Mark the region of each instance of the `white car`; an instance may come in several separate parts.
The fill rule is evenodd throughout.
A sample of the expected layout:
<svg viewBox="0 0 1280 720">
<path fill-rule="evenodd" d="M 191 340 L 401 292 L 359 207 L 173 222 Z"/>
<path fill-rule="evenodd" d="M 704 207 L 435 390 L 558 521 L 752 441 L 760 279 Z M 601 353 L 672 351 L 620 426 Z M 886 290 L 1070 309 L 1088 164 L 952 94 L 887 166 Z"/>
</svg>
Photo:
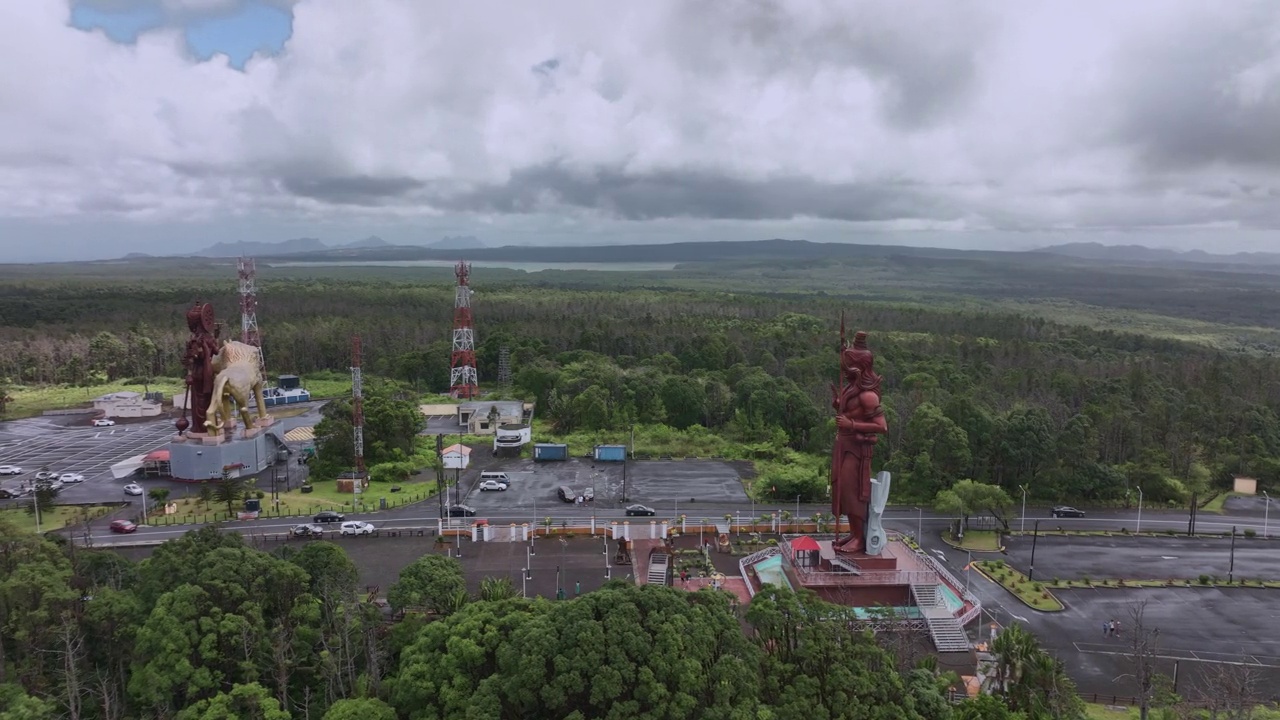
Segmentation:
<svg viewBox="0 0 1280 720">
<path fill-rule="evenodd" d="M 369 523 L 361 521 L 344 521 L 340 527 L 340 534 L 343 536 L 370 535 L 375 531 L 375 527 Z"/>
<path fill-rule="evenodd" d="M 508 485 L 494 480 L 487 480 L 479 484 L 479 490 L 484 491 L 505 491 L 508 489 Z"/>
<path fill-rule="evenodd" d="M 13 465 L 0 465 L 0 475 L 20 475 L 24 472 L 21 467 Z"/>
<path fill-rule="evenodd" d="M 139 496 L 143 494 L 143 488 L 135 483 L 130 483 L 123 488 L 125 494 L 135 496 Z"/>
<path fill-rule="evenodd" d="M 95 419 L 92 423 L 94 427 L 108 427 L 113 426 L 117 423 L 114 420 L 102 418 L 103 419 Z"/>
<path fill-rule="evenodd" d="M 74 484 L 83 482 L 85 478 L 82 474 L 76 473 L 64 473 L 57 479 L 64 484 Z"/>
</svg>

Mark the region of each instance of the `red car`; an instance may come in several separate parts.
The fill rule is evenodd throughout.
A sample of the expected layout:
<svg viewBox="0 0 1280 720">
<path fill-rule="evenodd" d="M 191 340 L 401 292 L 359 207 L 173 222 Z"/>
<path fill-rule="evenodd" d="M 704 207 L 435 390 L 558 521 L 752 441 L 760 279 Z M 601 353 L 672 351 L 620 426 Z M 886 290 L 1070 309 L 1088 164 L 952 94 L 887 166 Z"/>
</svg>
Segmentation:
<svg viewBox="0 0 1280 720">
<path fill-rule="evenodd" d="M 120 533 L 131 533 L 137 531 L 137 526 L 133 522 L 126 520 L 116 520 L 111 522 L 109 527 L 111 532 Z"/>
</svg>

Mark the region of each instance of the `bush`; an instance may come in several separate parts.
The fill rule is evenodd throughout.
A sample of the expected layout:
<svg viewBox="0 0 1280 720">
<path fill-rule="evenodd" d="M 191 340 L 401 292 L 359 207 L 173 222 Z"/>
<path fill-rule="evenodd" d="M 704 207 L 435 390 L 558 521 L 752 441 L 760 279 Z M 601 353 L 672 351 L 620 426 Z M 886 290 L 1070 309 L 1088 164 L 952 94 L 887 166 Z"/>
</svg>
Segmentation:
<svg viewBox="0 0 1280 720">
<path fill-rule="evenodd" d="M 1251 539 L 1255 537 L 1257 533 L 1252 529 L 1247 528 L 1243 532 L 1245 538 Z"/>
<path fill-rule="evenodd" d="M 1042 584 L 1037 582 L 1033 584 L 1033 589 L 1037 592 L 1041 592 L 1043 588 Z"/>
<path fill-rule="evenodd" d="M 1209 585 L 1211 578 L 1207 574 L 1201 574 L 1198 579 L 1201 585 Z"/>
<path fill-rule="evenodd" d="M 1086 585 L 1091 585 L 1090 579 L 1088 576 L 1084 576 L 1083 578 L 1082 576 L 1081 582 Z"/>
</svg>

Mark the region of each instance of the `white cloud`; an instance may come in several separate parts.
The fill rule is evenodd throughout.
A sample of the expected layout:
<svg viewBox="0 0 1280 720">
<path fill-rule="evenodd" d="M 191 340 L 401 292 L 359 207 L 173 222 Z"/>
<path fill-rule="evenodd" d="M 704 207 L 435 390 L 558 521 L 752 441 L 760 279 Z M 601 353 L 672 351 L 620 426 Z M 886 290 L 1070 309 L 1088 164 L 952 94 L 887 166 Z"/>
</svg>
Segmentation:
<svg viewBox="0 0 1280 720">
<path fill-rule="evenodd" d="M 408 0 L 279 0 L 294 13 L 293 35 L 282 55 L 252 59 L 244 72 L 190 60 L 178 27 L 149 32 L 131 47 L 68 26 L 68 9 L 49 2 L 0 3 L 0 42 L 7 71 L 0 78 L 0 217 L 31 226 L 48 220 L 91 225 L 105 218 L 174 225 L 249 215 L 305 225 L 356 216 L 370 222 L 446 217 L 495 218 L 509 227 L 538 216 L 651 219 L 790 221 L 795 215 L 835 219 L 848 228 L 1008 229 L 1161 227 L 1226 223 L 1273 229 L 1280 225 L 1280 143 L 1280 6 L 1266 0 L 1236 3 L 1230 11 L 1200 0 L 1107 2 L 922 2 L 909 5 L 818 0 L 612 3 L 566 0 L 550 4 Z M 171 18 L 234 12 L 243 0 L 160 0 Z M 143 0 L 90 0 L 99 9 L 138 7 Z"/>
</svg>

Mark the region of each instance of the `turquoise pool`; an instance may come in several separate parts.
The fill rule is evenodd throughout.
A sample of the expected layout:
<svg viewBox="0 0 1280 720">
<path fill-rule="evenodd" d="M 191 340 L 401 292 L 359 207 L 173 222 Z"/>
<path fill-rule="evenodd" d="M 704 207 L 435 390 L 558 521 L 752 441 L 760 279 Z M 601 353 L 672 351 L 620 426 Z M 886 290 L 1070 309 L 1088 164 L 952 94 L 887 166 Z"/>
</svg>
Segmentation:
<svg viewBox="0 0 1280 720">
<path fill-rule="evenodd" d="M 761 582 L 783 587 L 794 590 L 781 567 L 782 561 L 781 555 L 773 555 L 753 565 L 754 569 Z"/>
<path fill-rule="evenodd" d="M 938 584 L 938 588 L 940 595 L 949 611 L 953 614 L 957 612 L 964 607 L 964 601 L 953 592 L 950 587 L 944 584 Z"/>
</svg>

